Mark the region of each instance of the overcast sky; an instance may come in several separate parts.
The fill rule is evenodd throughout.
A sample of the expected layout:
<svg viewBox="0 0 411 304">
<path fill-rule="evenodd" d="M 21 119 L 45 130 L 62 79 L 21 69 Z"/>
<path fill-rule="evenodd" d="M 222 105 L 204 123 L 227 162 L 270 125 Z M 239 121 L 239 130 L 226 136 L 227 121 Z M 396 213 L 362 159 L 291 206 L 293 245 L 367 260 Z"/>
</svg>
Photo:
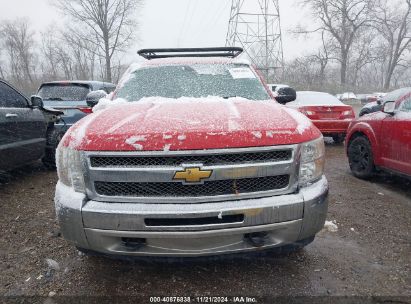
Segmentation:
<svg viewBox="0 0 411 304">
<path fill-rule="evenodd" d="M 232 0 L 146 0 L 141 12 L 136 12 L 140 24 L 139 33 L 139 42 L 127 53 L 130 61 L 137 59 L 136 51 L 141 48 L 162 47 L 191 47 L 224 46 L 227 32 L 231 4 Z M 6 19 L 12 19 L 16 17 L 28 17 L 34 29 L 39 32 L 51 24 L 62 24 L 62 18 L 51 4 L 53 0 L 0 0 L 0 21 Z M 312 40 L 298 39 L 288 32 L 303 20 L 307 23 L 308 13 L 297 5 L 298 0 L 280 0 L 281 20 L 283 36 L 284 59 L 289 60 L 295 57 L 314 50 L 318 43 Z"/>
</svg>

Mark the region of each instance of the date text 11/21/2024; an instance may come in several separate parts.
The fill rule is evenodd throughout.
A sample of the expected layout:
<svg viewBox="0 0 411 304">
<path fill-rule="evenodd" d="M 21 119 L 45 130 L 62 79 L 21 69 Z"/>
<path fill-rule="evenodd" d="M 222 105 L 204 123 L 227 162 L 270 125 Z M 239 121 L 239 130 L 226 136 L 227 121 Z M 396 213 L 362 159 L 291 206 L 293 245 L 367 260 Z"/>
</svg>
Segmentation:
<svg viewBox="0 0 411 304">
<path fill-rule="evenodd" d="M 221 296 L 198 296 L 194 297 L 184 296 L 182 297 L 150 297 L 150 303 L 258 303 L 257 299 L 253 297 L 235 296 L 231 297 Z"/>
</svg>

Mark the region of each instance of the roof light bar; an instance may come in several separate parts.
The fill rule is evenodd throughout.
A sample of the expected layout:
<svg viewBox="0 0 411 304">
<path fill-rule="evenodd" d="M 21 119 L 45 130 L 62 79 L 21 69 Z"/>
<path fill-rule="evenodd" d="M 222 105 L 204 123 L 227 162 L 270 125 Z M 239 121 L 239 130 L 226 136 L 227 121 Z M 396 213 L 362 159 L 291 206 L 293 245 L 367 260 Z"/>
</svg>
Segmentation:
<svg viewBox="0 0 411 304">
<path fill-rule="evenodd" d="M 223 57 L 234 58 L 240 55 L 243 51 L 243 49 L 239 47 L 216 47 L 214 48 L 179 48 L 157 49 L 143 49 L 138 51 L 137 53 L 144 58 L 149 60 L 154 59 L 164 58 L 187 57 Z"/>
</svg>

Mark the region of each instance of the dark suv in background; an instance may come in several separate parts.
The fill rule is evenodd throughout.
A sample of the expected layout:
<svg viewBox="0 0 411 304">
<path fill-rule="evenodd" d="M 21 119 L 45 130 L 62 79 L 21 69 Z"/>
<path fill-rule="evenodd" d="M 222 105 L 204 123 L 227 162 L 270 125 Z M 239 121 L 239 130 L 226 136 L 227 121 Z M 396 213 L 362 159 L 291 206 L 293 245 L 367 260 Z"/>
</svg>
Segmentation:
<svg viewBox="0 0 411 304">
<path fill-rule="evenodd" d="M 64 113 L 62 116 L 60 121 L 56 123 L 54 130 L 48 134 L 46 155 L 47 153 L 47 159 L 54 160 L 49 164 L 52 168 L 55 164 L 55 151 L 59 142 L 67 130 L 75 123 L 86 115 L 91 113 L 92 109 L 87 104 L 86 98 L 89 93 L 96 91 L 102 91 L 108 94 L 115 90 L 115 85 L 111 83 L 94 81 L 56 81 L 43 83 L 36 94 L 43 99 L 44 106 L 56 109 L 61 111 Z"/>
<path fill-rule="evenodd" d="M 87 106 L 86 98 L 89 93 L 93 91 L 103 91 L 108 94 L 115 90 L 115 85 L 111 83 L 92 81 L 57 81 L 53 82 L 46 82 L 41 85 L 37 93 L 38 96 L 42 97 L 45 106 L 61 110 L 64 114 L 62 118 L 63 120 L 56 126 L 61 126 L 64 132 L 76 122 L 88 114 L 92 112 L 91 107 Z"/>
<path fill-rule="evenodd" d="M 47 138 L 49 133 L 53 133 L 54 123 L 58 120 L 58 116 L 62 112 L 44 108 L 41 98 L 34 96 L 29 100 L 21 93 L 3 80 L 0 80 L 0 171 L 7 171 L 25 165 L 29 163 L 43 158 L 43 162 L 48 163 L 53 160 L 47 159 L 45 153 Z"/>
</svg>

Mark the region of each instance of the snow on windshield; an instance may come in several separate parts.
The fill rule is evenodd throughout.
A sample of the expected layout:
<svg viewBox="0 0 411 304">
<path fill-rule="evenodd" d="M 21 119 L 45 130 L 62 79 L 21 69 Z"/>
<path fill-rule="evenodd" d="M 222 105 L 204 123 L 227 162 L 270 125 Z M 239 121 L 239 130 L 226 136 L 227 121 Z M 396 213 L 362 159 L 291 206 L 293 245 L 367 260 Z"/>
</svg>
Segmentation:
<svg viewBox="0 0 411 304">
<path fill-rule="evenodd" d="M 154 66 L 145 67 L 135 70 L 129 74 L 124 76 L 116 93 L 116 97 L 131 101 L 136 101 L 142 98 L 156 96 L 168 98 L 193 97 L 198 98 L 210 96 L 218 96 L 226 98 L 235 97 L 242 97 L 251 100 L 265 100 L 270 98 L 262 83 L 252 69 L 248 65 L 231 63 L 229 64 L 193 64 Z"/>
<path fill-rule="evenodd" d="M 48 84 L 42 86 L 37 94 L 45 100 L 60 101 L 85 101 L 87 94 L 91 91 L 87 85 L 69 84 Z"/>
</svg>

